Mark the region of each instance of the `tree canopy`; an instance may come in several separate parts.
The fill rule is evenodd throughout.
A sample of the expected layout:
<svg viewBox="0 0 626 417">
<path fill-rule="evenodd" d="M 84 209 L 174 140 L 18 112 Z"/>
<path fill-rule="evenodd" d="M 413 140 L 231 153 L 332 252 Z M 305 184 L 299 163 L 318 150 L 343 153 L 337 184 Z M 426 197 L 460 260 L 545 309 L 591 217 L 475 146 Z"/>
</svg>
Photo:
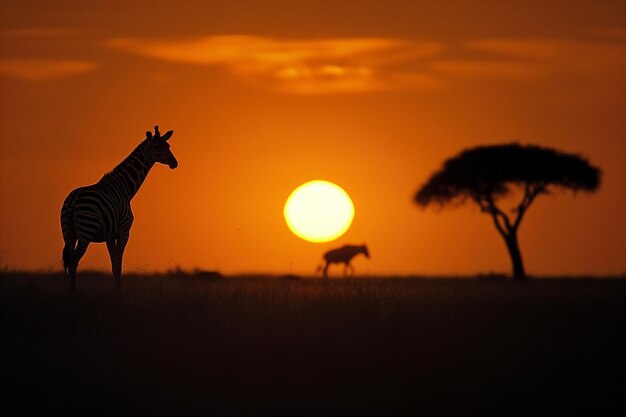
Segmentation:
<svg viewBox="0 0 626 417">
<path fill-rule="evenodd" d="M 600 181 L 600 170 L 590 165 L 587 160 L 577 155 L 564 153 L 555 150 L 534 145 L 513 144 L 479 146 L 464 150 L 460 154 L 445 161 L 442 169 L 434 173 L 415 195 L 415 203 L 426 206 L 432 203 L 448 203 L 457 198 L 466 198 L 481 199 L 481 196 L 490 196 L 494 200 L 509 193 L 511 184 L 529 188 L 528 192 L 535 195 L 546 191 L 550 185 L 574 190 L 593 191 L 598 188 Z"/>
</svg>

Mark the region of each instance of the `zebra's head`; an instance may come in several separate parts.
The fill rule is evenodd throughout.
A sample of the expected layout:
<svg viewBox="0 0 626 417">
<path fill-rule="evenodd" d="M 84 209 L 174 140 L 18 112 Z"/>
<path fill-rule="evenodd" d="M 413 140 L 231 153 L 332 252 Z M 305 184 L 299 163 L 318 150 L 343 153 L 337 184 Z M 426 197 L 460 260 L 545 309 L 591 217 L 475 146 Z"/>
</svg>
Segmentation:
<svg viewBox="0 0 626 417">
<path fill-rule="evenodd" d="M 168 130 L 165 134 L 161 136 L 158 126 L 154 126 L 155 131 L 154 136 L 151 131 L 147 131 L 146 134 L 151 154 L 155 162 L 167 165 L 172 169 L 174 169 L 179 165 L 175 157 L 171 151 L 169 143 L 167 142 L 173 134 L 173 130 Z"/>
<path fill-rule="evenodd" d="M 362 253 L 368 258 L 370 258 L 370 255 L 367 247 L 364 243 L 364 245 L 362 245 Z"/>
</svg>

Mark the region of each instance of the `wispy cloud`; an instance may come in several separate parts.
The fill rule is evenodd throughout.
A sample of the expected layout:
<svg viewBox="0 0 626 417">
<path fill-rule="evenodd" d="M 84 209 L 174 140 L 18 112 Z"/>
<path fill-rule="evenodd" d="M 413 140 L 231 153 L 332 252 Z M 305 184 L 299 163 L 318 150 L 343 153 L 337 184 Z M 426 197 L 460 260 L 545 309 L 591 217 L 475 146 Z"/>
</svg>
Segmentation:
<svg viewBox="0 0 626 417">
<path fill-rule="evenodd" d="M 596 76 L 605 72 L 623 72 L 626 68 L 626 44 L 610 42 L 591 42 L 543 39 L 519 40 L 499 39 L 476 40 L 468 43 L 467 48 L 482 52 L 494 54 L 534 66 L 546 73 L 557 73 L 571 75 L 589 75 Z"/>
<path fill-rule="evenodd" d="M 437 74 L 449 78 L 475 78 L 498 79 L 511 81 L 528 82 L 557 77 L 565 79 L 594 79 L 598 77 L 618 77 L 626 71 L 626 44 L 618 42 L 607 42 L 597 41 L 591 42 L 545 39 L 483 39 L 468 41 L 462 45 L 465 57 L 461 59 L 447 58 L 438 58 L 430 61 L 427 67 Z"/>
<path fill-rule="evenodd" d="M 502 55 L 514 58 L 533 59 L 550 59 L 563 54 L 564 50 L 570 50 L 574 42 L 553 40 L 537 39 L 528 40 L 522 39 L 483 39 L 467 42 L 466 46 L 470 49 Z"/>
<path fill-rule="evenodd" d="M 30 28 L 8 28 L 0 29 L 0 37 L 5 38 L 52 38 L 73 36 L 81 33 L 81 30 L 70 28 L 36 27 L 32 27 Z"/>
<path fill-rule="evenodd" d="M 66 77 L 91 72 L 97 68 L 97 64 L 93 62 L 81 60 L 55 59 L 0 59 L 0 73 L 16 78 L 29 81 L 44 81 Z"/>
<path fill-rule="evenodd" d="M 590 79 L 601 74 L 618 75 L 626 69 L 626 44 L 614 38 L 606 40 L 596 38 L 585 41 L 556 39 L 483 39 L 469 40 L 453 48 L 441 42 L 378 37 L 301 40 L 281 40 L 258 36 L 222 35 L 183 40 L 163 40 L 132 38 L 120 38 L 106 41 L 108 47 L 149 58 L 188 64 L 218 66 L 253 85 L 269 90 L 299 94 L 328 94 L 434 88 L 461 80 L 485 78 L 527 83 L 555 77 L 574 80 L 583 77 Z"/>
<path fill-rule="evenodd" d="M 440 43 L 408 41 L 388 38 L 350 38 L 311 40 L 281 40 L 252 36 L 227 35 L 223 36 L 210 36 L 192 40 L 149 40 L 122 38 L 108 41 L 107 46 L 143 56 L 174 62 L 194 64 L 222 66 L 232 73 L 253 84 L 289 93 L 306 94 L 322 94 L 371 91 L 412 88 L 431 88 L 438 84 L 438 79 L 417 70 L 403 68 L 406 63 L 417 62 L 440 52 L 443 48 Z"/>
<path fill-rule="evenodd" d="M 542 74 L 542 70 L 535 65 L 523 62 L 495 60 L 480 60 L 458 59 L 456 60 L 441 60 L 432 62 L 428 67 L 439 73 L 460 77 L 481 77 L 512 80 L 527 81 L 531 81 L 539 78 Z"/>
<path fill-rule="evenodd" d="M 613 38 L 626 38 L 626 27 L 620 27 L 614 26 L 612 27 L 606 27 L 593 30 L 591 33 L 592 34 Z"/>
<path fill-rule="evenodd" d="M 14 28 L 0 28 L 0 38 L 5 44 L 3 55 L 0 59 L 0 74 L 21 80 L 37 82 L 53 80 L 91 72 L 96 69 L 98 65 L 92 61 L 77 59 L 55 57 L 54 51 L 58 50 L 60 55 L 64 53 L 68 38 L 77 36 L 85 33 L 80 29 L 57 27 L 18 27 Z M 40 57 L 44 46 L 46 57 Z M 12 53 L 20 57 L 11 57 Z"/>
</svg>

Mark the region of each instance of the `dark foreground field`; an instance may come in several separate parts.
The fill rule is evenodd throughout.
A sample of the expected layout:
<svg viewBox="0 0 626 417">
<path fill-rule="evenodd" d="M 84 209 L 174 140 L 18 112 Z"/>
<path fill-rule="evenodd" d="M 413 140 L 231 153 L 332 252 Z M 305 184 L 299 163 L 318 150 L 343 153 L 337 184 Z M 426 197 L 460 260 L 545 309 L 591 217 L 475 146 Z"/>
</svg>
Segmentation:
<svg viewBox="0 0 626 417">
<path fill-rule="evenodd" d="M 120 296 L 116 295 L 111 277 L 95 274 L 79 276 L 77 294 L 70 294 L 61 275 L 0 274 L 0 413 L 4 415 L 288 415 L 486 415 L 624 415 L 626 400 L 625 347 L 625 280 L 538 280 L 522 283 L 499 280 L 430 280 L 422 279 L 312 280 L 244 278 L 214 279 L 190 276 L 128 276 Z"/>
</svg>

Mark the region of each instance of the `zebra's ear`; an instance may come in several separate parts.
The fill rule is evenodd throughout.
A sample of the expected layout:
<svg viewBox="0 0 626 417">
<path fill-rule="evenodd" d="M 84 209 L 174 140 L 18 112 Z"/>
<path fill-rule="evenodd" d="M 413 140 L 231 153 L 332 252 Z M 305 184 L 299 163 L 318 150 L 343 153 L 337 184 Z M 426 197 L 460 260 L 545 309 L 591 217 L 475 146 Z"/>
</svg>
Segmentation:
<svg viewBox="0 0 626 417">
<path fill-rule="evenodd" d="M 173 134 L 174 133 L 173 130 L 168 130 L 162 137 L 161 135 L 161 140 L 165 141 L 169 140 L 169 139 Z"/>
<path fill-rule="evenodd" d="M 148 139 L 152 139 L 152 132 L 150 131 L 146 131 L 146 138 Z"/>
</svg>

